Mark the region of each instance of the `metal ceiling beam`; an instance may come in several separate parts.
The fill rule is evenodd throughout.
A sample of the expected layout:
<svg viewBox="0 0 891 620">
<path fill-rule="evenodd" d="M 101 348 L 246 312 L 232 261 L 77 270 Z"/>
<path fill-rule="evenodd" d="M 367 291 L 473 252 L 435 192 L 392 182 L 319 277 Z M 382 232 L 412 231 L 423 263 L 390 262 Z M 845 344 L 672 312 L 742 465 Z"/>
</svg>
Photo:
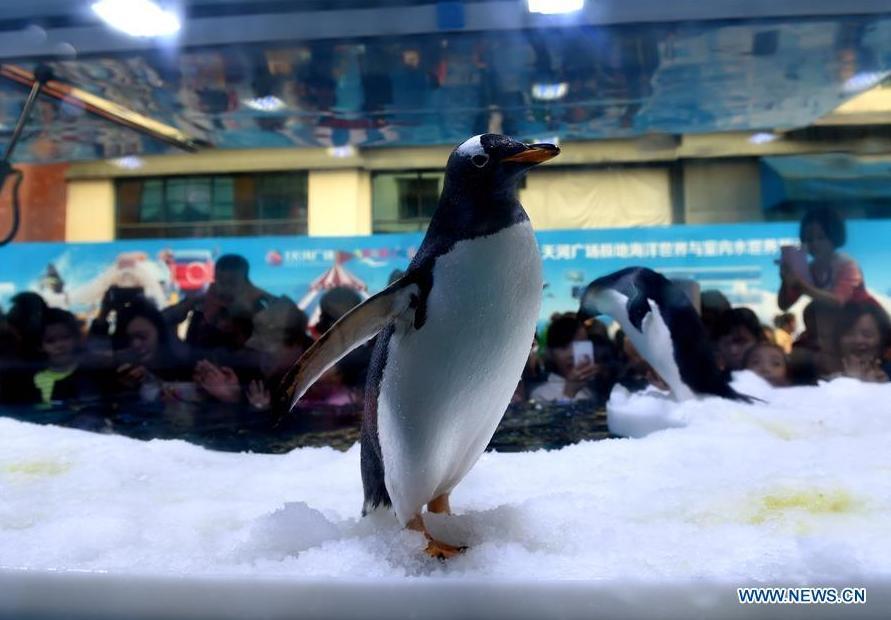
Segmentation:
<svg viewBox="0 0 891 620">
<path fill-rule="evenodd" d="M 368 9 L 319 11 L 213 17 L 187 20 L 177 40 L 164 42 L 133 38 L 110 30 L 102 25 L 48 29 L 30 28 L 18 31 L 0 32 L 0 58 L 30 58 L 113 53 L 168 47 L 193 47 L 247 43 L 421 34 L 439 32 L 436 4 Z M 832 0 L 714 0 L 707 2 L 700 0 L 588 0 L 586 8 L 578 14 L 550 16 L 529 14 L 521 0 L 499 0 L 464 4 L 465 24 L 459 31 L 475 31 L 557 27 L 573 25 L 611 25 L 616 24 L 739 19 L 824 17 L 847 15 L 889 14 L 888 0 L 852 0 L 842 3 Z"/>
<path fill-rule="evenodd" d="M 165 124 L 84 90 L 50 78 L 45 84 L 41 94 L 81 108 L 92 114 L 115 124 L 129 128 L 188 152 L 197 152 L 200 148 L 211 146 L 189 136 L 177 128 Z M 32 89 L 36 79 L 34 74 L 20 67 L 10 64 L 1 64 L 0 69 L 0 76 Z"/>
</svg>

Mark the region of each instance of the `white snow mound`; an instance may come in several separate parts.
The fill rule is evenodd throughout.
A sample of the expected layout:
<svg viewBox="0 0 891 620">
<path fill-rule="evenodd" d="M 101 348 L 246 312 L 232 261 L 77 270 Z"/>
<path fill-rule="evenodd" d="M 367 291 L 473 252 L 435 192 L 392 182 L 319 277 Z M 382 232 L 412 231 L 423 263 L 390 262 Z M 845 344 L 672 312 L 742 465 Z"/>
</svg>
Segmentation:
<svg viewBox="0 0 891 620">
<path fill-rule="evenodd" d="M 360 519 L 362 500 L 358 446 L 344 453 L 329 449 L 299 449 L 285 455 L 217 453 L 179 441 L 140 441 L 0 418 L 0 568 L 103 571 L 144 575 L 249 575 L 336 578 L 492 578 L 554 580 L 632 579 L 656 582 L 678 579 L 758 580 L 765 582 L 888 579 L 891 569 L 891 387 L 840 379 L 817 387 L 775 389 L 742 374 L 736 387 L 767 402 L 751 405 L 712 398 L 678 404 L 657 395 L 613 394 L 610 427 L 641 438 L 586 442 L 552 452 L 486 453 L 452 495 L 453 516 L 429 515 L 430 530 L 447 541 L 470 545 L 466 554 L 444 563 L 424 557 L 422 536 L 400 529 L 394 516 L 383 510 Z"/>
</svg>

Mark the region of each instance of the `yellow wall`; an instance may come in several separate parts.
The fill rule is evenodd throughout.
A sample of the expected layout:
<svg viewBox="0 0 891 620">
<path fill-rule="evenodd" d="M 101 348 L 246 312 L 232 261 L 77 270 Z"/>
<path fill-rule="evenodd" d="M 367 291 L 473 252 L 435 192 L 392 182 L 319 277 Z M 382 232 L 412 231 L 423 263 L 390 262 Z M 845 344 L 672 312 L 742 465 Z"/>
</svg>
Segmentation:
<svg viewBox="0 0 891 620">
<path fill-rule="evenodd" d="M 613 170 L 599 170 L 580 168 L 558 168 L 546 167 L 528 173 L 526 187 L 520 191 L 520 200 L 527 212 L 534 227 L 539 230 L 575 228 L 579 229 L 666 225 L 671 223 L 672 213 L 667 168 L 620 168 Z"/>
<path fill-rule="evenodd" d="M 69 180 L 68 185 L 66 216 L 65 240 L 69 242 L 102 241 L 115 240 L 115 200 L 113 179 L 102 179 L 100 180 Z"/>
<path fill-rule="evenodd" d="M 308 182 L 308 231 L 311 236 L 366 235 L 371 233 L 371 192 L 370 173 L 356 169 L 330 170 L 310 171 Z"/>
<path fill-rule="evenodd" d="M 764 219 L 761 203 L 759 170 L 757 161 L 738 161 L 704 160 L 684 162 L 684 173 L 685 222 L 690 224 L 759 221 Z"/>
</svg>

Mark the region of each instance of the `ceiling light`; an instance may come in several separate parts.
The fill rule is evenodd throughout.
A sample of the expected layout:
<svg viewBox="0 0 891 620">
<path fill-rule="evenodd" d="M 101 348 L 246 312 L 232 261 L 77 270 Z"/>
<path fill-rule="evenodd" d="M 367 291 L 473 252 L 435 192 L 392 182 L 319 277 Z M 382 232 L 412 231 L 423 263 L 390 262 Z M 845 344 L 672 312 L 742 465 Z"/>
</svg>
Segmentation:
<svg viewBox="0 0 891 620">
<path fill-rule="evenodd" d="M 99 0 L 92 5 L 92 10 L 105 22 L 112 27 L 134 37 L 159 37 L 172 35 L 180 30 L 182 24 L 177 16 L 171 11 L 162 9 L 158 4 L 149 0 Z"/>
<path fill-rule="evenodd" d="M 581 10 L 584 5 L 584 0 L 528 0 L 528 9 L 530 13 L 551 14 L 571 13 Z"/>
<path fill-rule="evenodd" d="M 532 91 L 532 97 L 538 100 L 549 101 L 558 100 L 564 97 L 568 91 L 568 83 L 562 82 L 564 83 L 554 83 L 550 84 L 546 83 L 541 83 L 533 84 Z"/>
<path fill-rule="evenodd" d="M 551 144 L 555 146 L 559 146 L 560 142 L 560 137 L 555 135 L 553 136 L 532 139 L 532 143 L 537 144 Z"/>
<path fill-rule="evenodd" d="M 340 146 L 330 147 L 327 151 L 330 156 L 336 158 L 346 158 L 350 157 L 355 156 L 357 151 L 355 147 L 351 145 Z"/>
<path fill-rule="evenodd" d="M 857 73 L 843 83 L 842 90 L 844 94 L 855 94 L 869 89 L 877 85 L 890 75 L 891 71 L 866 71 Z"/>
<path fill-rule="evenodd" d="M 770 132 L 759 132 L 752 134 L 749 138 L 750 143 L 758 145 L 770 143 L 780 138 L 780 136 Z"/>
<path fill-rule="evenodd" d="M 269 96 L 255 98 L 244 101 L 244 105 L 254 110 L 265 112 L 276 112 L 285 109 L 287 106 L 284 101 L 275 96 Z"/>
<path fill-rule="evenodd" d="M 144 161 L 138 156 L 131 155 L 115 159 L 111 161 L 112 164 L 120 168 L 128 170 L 135 170 L 143 167 Z"/>
</svg>

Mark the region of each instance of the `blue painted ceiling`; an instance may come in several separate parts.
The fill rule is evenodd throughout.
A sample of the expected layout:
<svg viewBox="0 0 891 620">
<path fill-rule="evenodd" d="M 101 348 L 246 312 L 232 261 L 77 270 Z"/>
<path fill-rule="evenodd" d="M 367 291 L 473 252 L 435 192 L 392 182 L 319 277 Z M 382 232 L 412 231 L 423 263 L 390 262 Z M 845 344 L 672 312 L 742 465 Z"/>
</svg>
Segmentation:
<svg viewBox="0 0 891 620">
<path fill-rule="evenodd" d="M 531 139 L 558 137 L 563 141 L 634 136 L 651 133 L 673 134 L 803 127 L 891 71 L 891 15 L 581 26 L 494 31 L 434 33 L 281 42 L 273 41 L 176 50 L 152 49 L 48 60 L 57 78 L 172 126 L 216 148 L 427 145 L 454 144 L 475 133 L 497 131 Z M 166 144 L 92 116 L 76 106 L 42 99 L 13 159 L 40 162 L 96 159 L 176 151 Z M 28 91 L 25 87 L 3 79 L 0 83 L 0 145 L 8 139 Z M 25 57 L 4 61 L 32 70 L 38 59 Z"/>
</svg>

